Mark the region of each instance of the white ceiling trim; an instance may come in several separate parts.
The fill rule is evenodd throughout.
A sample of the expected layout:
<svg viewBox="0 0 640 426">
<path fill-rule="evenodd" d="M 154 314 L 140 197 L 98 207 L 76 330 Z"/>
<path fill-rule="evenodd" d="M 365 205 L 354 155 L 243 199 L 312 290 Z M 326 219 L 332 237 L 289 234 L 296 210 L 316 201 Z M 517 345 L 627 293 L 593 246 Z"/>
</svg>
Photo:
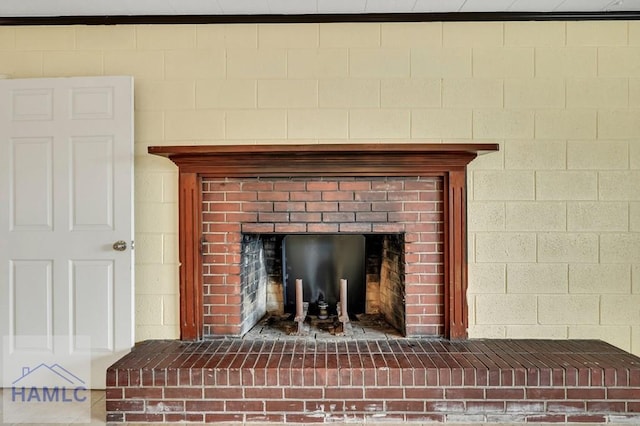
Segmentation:
<svg viewBox="0 0 640 426">
<path fill-rule="evenodd" d="M 426 13 L 487 12 L 609 12 L 640 11 L 640 0 L 108 0 L 0 0 L 0 17 L 73 16 L 116 16 L 139 15 L 253 15 L 269 14 L 280 15 L 318 14 Z"/>
</svg>

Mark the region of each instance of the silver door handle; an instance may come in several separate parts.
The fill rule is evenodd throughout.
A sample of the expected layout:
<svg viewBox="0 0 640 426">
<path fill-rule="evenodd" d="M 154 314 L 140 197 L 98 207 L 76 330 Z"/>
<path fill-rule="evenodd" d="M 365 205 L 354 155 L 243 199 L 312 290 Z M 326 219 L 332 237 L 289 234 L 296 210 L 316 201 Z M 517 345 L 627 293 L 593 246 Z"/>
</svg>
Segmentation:
<svg viewBox="0 0 640 426">
<path fill-rule="evenodd" d="M 114 243 L 113 246 L 112 246 L 115 251 L 125 251 L 127 247 L 127 243 L 125 241 L 119 240 Z"/>
</svg>

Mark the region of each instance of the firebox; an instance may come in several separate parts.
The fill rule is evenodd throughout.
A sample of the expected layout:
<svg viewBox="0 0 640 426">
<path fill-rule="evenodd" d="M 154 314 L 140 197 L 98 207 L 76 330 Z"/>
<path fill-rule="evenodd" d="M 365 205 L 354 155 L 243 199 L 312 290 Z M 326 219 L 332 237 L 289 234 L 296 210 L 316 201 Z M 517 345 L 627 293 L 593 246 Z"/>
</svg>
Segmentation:
<svg viewBox="0 0 640 426">
<path fill-rule="evenodd" d="M 361 145 L 205 146 L 151 147 L 148 152 L 167 156 L 179 166 L 179 201 L 181 338 L 194 339 L 218 335 L 244 335 L 274 302 L 268 297 L 271 292 L 282 299 L 282 310 L 289 309 L 291 302 L 287 295 L 291 285 L 282 279 L 282 289 L 274 292 L 262 284 L 269 281 L 269 273 L 248 266 L 257 255 L 242 256 L 247 245 L 264 245 L 264 235 L 286 235 L 293 241 L 300 235 L 326 241 L 350 235 L 365 236 L 365 277 L 371 261 L 367 254 L 367 238 L 373 238 L 371 245 L 395 246 L 397 264 L 378 276 L 395 274 L 402 285 L 385 301 L 382 286 L 376 303 L 382 313 L 385 302 L 397 318 L 397 326 L 407 336 L 466 337 L 467 312 L 466 297 L 466 165 L 481 151 L 497 151 L 497 144 L 365 144 Z M 315 286 L 307 289 L 310 302 L 317 302 L 321 294 L 330 301 L 334 296 L 328 287 L 321 289 Z M 369 303 L 370 291 L 351 298 Z M 306 277 L 310 284 L 318 278 Z"/>
<path fill-rule="evenodd" d="M 384 321 L 401 334 L 405 334 L 404 234 L 244 234 L 242 241 L 241 293 L 247 312 L 253 313 L 253 321 L 257 321 L 264 314 L 268 315 L 267 325 L 285 318 L 292 322 L 296 313 L 296 280 L 302 281 L 300 298 L 308 304 L 308 315 L 316 317 L 339 317 L 341 304 L 340 282 L 344 281 L 346 288 L 347 311 L 349 320 L 358 323 L 364 315 L 367 320 Z"/>
</svg>

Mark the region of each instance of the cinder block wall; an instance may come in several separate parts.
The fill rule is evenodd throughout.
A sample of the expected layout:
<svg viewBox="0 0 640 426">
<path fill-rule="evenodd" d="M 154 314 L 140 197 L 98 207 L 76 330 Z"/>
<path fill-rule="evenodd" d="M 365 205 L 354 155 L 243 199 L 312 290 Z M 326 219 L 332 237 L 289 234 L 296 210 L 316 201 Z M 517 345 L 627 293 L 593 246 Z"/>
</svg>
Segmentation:
<svg viewBox="0 0 640 426">
<path fill-rule="evenodd" d="M 469 174 L 470 337 L 501 337 L 600 338 L 640 355 L 640 22 L 600 21 L 592 22 L 516 22 L 384 24 L 58 26 L 44 27 L 0 27 L 0 74 L 22 77 L 123 74 L 136 77 L 136 248 L 137 340 L 178 337 L 176 170 L 169 161 L 145 154 L 148 145 L 175 144 L 205 144 L 435 142 L 499 142 L 502 150 L 474 161 Z"/>
</svg>

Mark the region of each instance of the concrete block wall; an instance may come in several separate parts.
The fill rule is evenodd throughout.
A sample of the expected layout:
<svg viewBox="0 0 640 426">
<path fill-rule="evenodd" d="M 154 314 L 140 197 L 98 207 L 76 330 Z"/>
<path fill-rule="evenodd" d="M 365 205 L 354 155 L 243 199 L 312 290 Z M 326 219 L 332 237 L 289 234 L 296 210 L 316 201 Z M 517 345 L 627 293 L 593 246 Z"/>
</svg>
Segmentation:
<svg viewBox="0 0 640 426">
<path fill-rule="evenodd" d="M 640 355 L 640 22 L 596 21 L 586 22 L 369 23 L 365 24 L 33 26 L 0 27 L 0 73 L 15 77 L 127 74 L 135 76 L 136 140 L 137 339 L 178 337 L 177 321 L 176 171 L 171 162 L 145 154 L 148 145 L 197 144 L 439 142 L 499 142 L 501 151 L 478 159 L 471 164 L 469 178 L 470 337 L 501 337 L 600 338 Z"/>
</svg>

